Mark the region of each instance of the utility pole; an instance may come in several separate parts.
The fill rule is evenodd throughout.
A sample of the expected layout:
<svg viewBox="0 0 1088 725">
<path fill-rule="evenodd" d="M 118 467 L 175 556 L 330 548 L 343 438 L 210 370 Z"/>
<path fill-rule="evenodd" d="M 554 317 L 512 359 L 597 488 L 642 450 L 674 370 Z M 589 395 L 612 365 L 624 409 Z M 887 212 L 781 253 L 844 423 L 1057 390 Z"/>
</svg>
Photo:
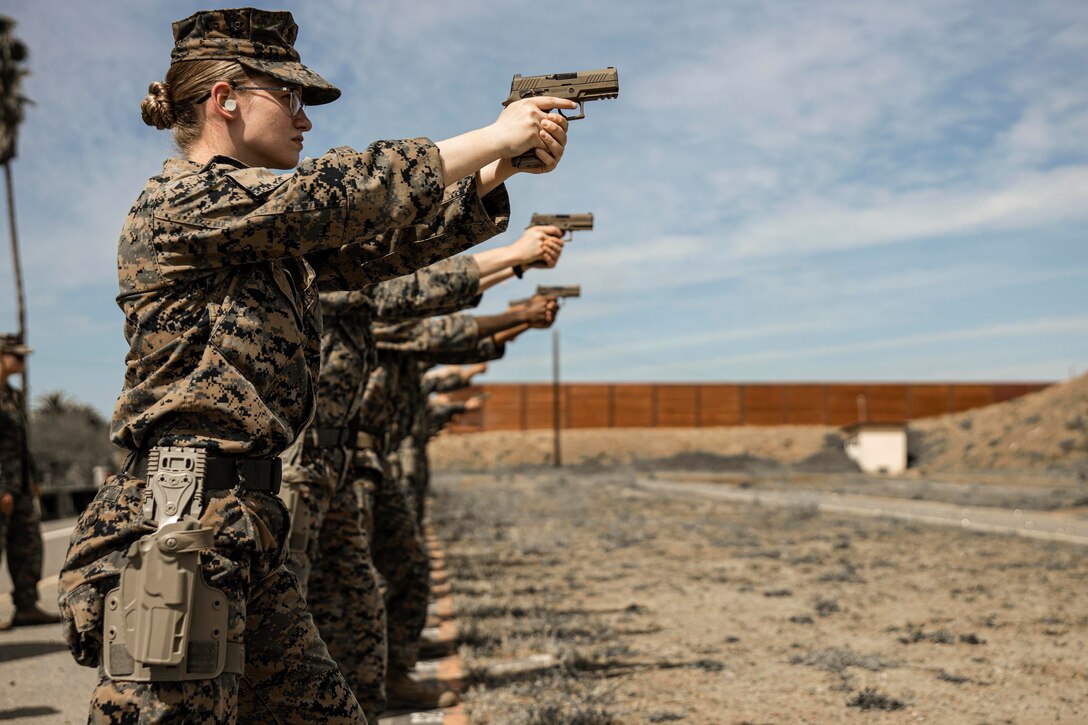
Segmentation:
<svg viewBox="0 0 1088 725">
<path fill-rule="evenodd" d="M 560 377 L 559 334 L 558 329 L 553 329 L 552 344 L 553 380 L 553 430 L 554 434 L 553 443 L 553 459 L 555 467 L 561 467 L 561 446 L 560 442 L 561 432 Z"/>
<path fill-rule="evenodd" d="M 553 329 L 552 343 L 553 383 L 552 389 L 553 399 L 553 462 L 554 467 L 561 467 L 561 447 L 560 443 L 561 431 L 560 371 L 559 334 L 558 329 Z M 536 295 L 552 298 L 557 304 L 564 299 L 580 297 L 581 291 L 580 285 L 555 286 L 549 286 L 539 285 L 536 291 Z"/>
</svg>

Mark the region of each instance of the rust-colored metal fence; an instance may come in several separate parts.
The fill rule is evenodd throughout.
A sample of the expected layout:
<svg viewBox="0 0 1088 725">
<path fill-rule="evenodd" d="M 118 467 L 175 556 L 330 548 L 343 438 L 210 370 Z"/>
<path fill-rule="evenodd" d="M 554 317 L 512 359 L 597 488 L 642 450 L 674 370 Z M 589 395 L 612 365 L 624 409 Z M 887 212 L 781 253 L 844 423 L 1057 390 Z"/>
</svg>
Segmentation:
<svg viewBox="0 0 1088 725">
<path fill-rule="evenodd" d="M 564 429 L 618 427 L 703 427 L 757 425 L 814 424 L 840 426 L 862 421 L 901 421 L 963 411 L 1015 398 L 1047 387 L 1046 383 L 704 383 L 693 384 L 643 383 L 594 384 L 568 383 L 560 387 L 561 424 Z M 453 430 L 462 431 L 551 429 L 552 425 L 552 386 L 548 383 L 499 383 L 473 387 L 460 395 L 486 391 L 490 395 L 482 411 L 462 416 Z"/>
</svg>

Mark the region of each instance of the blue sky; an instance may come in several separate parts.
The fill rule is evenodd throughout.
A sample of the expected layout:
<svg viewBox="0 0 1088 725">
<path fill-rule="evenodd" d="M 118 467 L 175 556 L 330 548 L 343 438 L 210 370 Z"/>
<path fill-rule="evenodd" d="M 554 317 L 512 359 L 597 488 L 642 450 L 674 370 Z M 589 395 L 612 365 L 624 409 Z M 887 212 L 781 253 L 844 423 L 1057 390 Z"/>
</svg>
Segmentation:
<svg viewBox="0 0 1088 725">
<path fill-rule="evenodd" d="M 448 137 L 493 121 L 513 75 L 615 66 L 620 70 L 621 98 L 588 105 L 588 119 L 573 123 L 567 156 L 555 174 L 512 180 L 513 231 L 488 245 L 511 242 L 533 212 L 595 212 L 597 229 L 577 236 L 557 270 L 497 288 L 480 308 L 490 313 L 539 284 L 582 283 L 584 297 L 566 304 L 559 317 L 566 380 L 822 381 L 827 380 L 1055 380 L 1088 368 L 1088 171 L 1088 2 L 732 2 L 415 2 L 326 0 L 278 3 L 296 15 L 302 59 L 344 89 L 341 101 L 312 110 L 306 152 L 412 136 Z M 32 55 L 25 91 L 32 99 L 13 168 L 30 311 L 33 392 L 62 389 L 108 413 L 120 388 L 125 349 L 116 295 L 115 249 L 123 215 L 172 148 L 169 134 L 143 125 L 137 109 L 149 83 L 166 75 L 172 21 L 209 6 L 204 2 L 1 0 Z M 529 333 L 488 376 L 492 380 L 545 380 L 550 375 L 549 334 Z M 16 324 L 7 252 L 0 267 L 0 326 Z"/>
</svg>

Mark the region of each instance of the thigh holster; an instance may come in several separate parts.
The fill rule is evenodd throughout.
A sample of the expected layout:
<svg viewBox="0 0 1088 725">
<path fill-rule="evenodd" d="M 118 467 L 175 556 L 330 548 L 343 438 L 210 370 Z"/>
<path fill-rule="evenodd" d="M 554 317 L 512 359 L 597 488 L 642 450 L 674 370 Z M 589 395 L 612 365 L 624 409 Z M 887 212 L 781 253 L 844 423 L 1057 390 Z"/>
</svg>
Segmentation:
<svg viewBox="0 0 1088 725">
<path fill-rule="evenodd" d="M 300 492 L 298 485 L 292 482 L 286 482 L 280 489 L 279 495 L 289 513 L 290 529 L 288 540 L 288 548 L 291 552 L 305 553 L 309 544 L 310 528 L 310 511 Z"/>
<path fill-rule="evenodd" d="M 201 527 L 197 517 L 202 509 L 204 453 L 198 449 L 155 448 L 149 461 L 143 516 L 155 518 L 159 528 L 132 544 L 118 586 L 106 596 L 104 619 L 104 669 L 112 679 L 147 682 L 211 679 L 225 672 L 243 673 L 244 667 L 243 644 L 227 641 L 229 607 L 225 593 L 205 583 L 200 566 L 200 551 L 214 548 L 213 529 Z"/>
</svg>

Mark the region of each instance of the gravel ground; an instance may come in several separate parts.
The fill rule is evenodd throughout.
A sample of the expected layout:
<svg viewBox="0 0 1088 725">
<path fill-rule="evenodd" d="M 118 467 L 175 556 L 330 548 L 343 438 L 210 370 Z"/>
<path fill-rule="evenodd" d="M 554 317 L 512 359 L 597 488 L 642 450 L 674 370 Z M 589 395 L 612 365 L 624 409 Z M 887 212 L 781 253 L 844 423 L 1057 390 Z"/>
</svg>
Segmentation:
<svg viewBox="0 0 1088 725">
<path fill-rule="evenodd" d="M 535 725 L 684 722 L 710 724 L 829 722 L 1041 723 L 1088 722 L 1088 601 L 1079 595 L 1088 570 L 1082 547 L 877 519 L 857 519 L 815 511 L 672 497 L 634 489 L 632 469 L 438 475 L 432 516 L 447 549 L 466 662 L 473 682 L 465 701 L 473 724 Z M 1033 496 L 1038 486 L 1025 486 L 1022 495 Z"/>
</svg>

